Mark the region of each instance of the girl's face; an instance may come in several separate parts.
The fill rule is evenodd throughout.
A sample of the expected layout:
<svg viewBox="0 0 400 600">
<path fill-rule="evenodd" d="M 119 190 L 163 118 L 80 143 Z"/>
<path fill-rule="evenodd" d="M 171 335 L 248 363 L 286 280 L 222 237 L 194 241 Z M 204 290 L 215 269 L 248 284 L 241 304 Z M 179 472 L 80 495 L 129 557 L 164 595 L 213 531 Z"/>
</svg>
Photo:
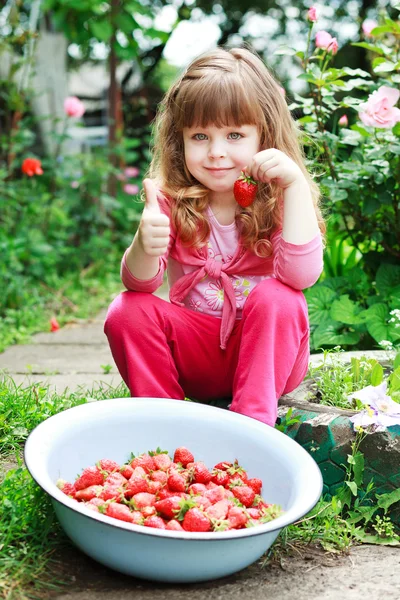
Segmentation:
<svg viewBox="0 0 400 600">
<path fill-rule="evenodd" d="M 256 125 L 244 125 L 220 128 L 209 126 L 207 128 L 195 127 L 183 129 L 183 135 L 186 165 L 193 177 L 210 190 L 210 199 L 233 199 L 233 185 L 243 169 L 250 163 L 255 154 L 260 151 L 260 139 Z"/>
</svg>

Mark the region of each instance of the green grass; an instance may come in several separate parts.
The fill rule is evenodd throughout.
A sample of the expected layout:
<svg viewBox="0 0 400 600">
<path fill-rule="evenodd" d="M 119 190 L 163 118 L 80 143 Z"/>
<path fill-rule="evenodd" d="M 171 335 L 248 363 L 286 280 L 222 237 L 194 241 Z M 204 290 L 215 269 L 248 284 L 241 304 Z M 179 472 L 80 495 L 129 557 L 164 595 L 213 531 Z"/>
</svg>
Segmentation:
<svg viewBox="0 0 400 600">
<path fill-rule="evenodd" d="M 51 392 L 49 386 L 44 386 L 39 383 L 28 386 L 16 385 L 10 377 L 4 375 L 0 380 L 0 577 L 0 598 L 7 600 L 24 600 L 30 598 L 36 598 L 42 600 L 49 591 L 59 588 L 63 583 L 59 573 L 59 566 L 53 558 L 56 552 L 69 543 L 58 524 L 48 497 L 36 484 L 22 464 L 22 457 L 23 444 L 32 429 L 41 422 L 51 416 L 68 408 L 88 402 L 99 401 L 109 398 L 128 397 L 130 393 L 123 383 L 114 388 L 102 383 L 100 388 L 73 393 L 67 391 L 62 395 Z M 16 468 L 6 470 L 5 465 L 10 462 L 17 463 Z"/>
<path fill-rule="evenodd" d="M 50 331 L 50 319 L 55 316 L 61 326 L 74 319 L 84 319 L 95 314 L 101 309 L 107 307 L 118 292 L 122 291 L 123 287 L 120 280 L 118 260 L 113 261 L 99 261 L 80 273 L 73 273 L 61 279 L 54 276 L 50 285 L 42 283 L 40 287 L 28 285 L 21 293 L 24 297 L 19 299 L 19 305 L 15 308 L 8 307 L 2 315 L 0 312 L 0 352 L 4 351 L 8 346 L 18 343 L 28 343 L 34 333 Z"/>
</svg>

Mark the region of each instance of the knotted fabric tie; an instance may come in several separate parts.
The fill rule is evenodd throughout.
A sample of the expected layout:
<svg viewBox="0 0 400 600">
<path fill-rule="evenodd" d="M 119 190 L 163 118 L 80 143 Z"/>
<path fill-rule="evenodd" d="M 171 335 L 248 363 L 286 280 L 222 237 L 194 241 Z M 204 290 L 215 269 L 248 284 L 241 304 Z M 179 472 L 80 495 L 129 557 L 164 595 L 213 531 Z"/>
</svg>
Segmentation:
<svg viewBox="0 0 400 600">
<path fill-rule="evenodd" d="M 224 264 L 208 257 L 204 264 L 194 271 L 185 275 L 176 282 L 172 287 L 170 291 L 170 301 L 183 307 L 183 300 L 197 283 L 207 275 L 220 282 L 224 293 L 224 300 L 222 310 L 222 314 L 220 334 L 220 343 L 221 349 L 226 349 L 226 343 L 229 338 L 235 323 L 236 317 L 236 298 L 232 283 L 229 277 L 224 271 Z"/>
</svg>

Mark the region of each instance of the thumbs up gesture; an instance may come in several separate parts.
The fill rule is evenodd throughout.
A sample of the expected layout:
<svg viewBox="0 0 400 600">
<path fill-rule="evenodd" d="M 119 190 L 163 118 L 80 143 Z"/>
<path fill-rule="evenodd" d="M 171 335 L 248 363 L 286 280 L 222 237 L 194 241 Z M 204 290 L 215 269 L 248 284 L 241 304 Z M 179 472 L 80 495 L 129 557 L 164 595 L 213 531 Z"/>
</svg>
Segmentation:
<svg viewBox="0 0 400 600">
<path fill-rule="evenodd" d="M 143 182 L 146 198 L 144 207 L 138 231 L 138 238 L 140 246 L 145 253 L 150 256 L 162 256 L 167 251 L 169 240 L 170 230 L 169 219 L 165 214 L 161 213 L 157 198 L 157 189 L 151 179 L 145 179 Z"/>
</svg>

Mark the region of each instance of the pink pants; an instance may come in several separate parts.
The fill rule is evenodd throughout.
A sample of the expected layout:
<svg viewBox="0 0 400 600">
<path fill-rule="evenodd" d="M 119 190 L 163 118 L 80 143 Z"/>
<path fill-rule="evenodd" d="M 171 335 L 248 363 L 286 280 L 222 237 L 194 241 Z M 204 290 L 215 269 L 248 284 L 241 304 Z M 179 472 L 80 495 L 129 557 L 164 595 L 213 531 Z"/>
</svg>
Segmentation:
<svg viewBox="0 0 400 600">
<path fill-rule="evenodd" d="M 120 294 L 110 305 L 105 324 L 105 330 L 116 365 L 133 397 L 156 397 L 182 399 L 186 396 L 205 402 L 218 398 L 232 398 L 230 410 L 246 415 L 273 426 L 276 420 L 278 400 L 282 394 L 290 392 L 302 382 L 308 369 L 309 351 L 309 329 L 307 305 L 303 294 L 274 279 L 268 279 L 261 282 L 253 289 L 245 303 L 241 320 L 237 320 L 225 351 L 220 348 L 220 319 L 174 305 L 149 293 L 127 291 Z"/>
</svg>

